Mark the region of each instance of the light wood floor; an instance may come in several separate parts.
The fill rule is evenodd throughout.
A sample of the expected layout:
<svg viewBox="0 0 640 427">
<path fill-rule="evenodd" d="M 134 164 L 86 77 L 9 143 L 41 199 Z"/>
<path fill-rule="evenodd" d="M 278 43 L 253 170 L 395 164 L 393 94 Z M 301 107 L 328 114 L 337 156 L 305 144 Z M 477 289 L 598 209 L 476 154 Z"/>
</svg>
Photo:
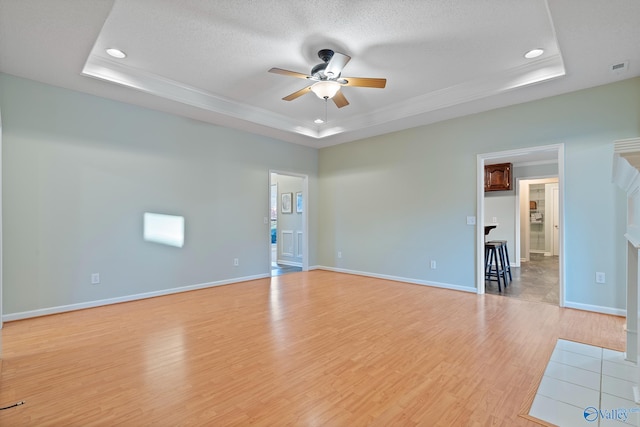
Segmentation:
<svg viewBox="0 0 640 427">
<path fill-rule="evenodd" d="M 232 425 L 357 426 L 361 425 L 494 426 L 536 425 L 520 416 L 527 408 L 558 337 L 624 351 L 623 318 L 560 308 L 551 305 L 489 295 L 466 293 L 323 271 L 312 271 L 57 315 L 7 323 L 2 331 L 4 355 L 0 380 L 0 406 L 24 400 L 24 405 L 0 412 L 1 426 L 125 426 Z"/>
</svg>

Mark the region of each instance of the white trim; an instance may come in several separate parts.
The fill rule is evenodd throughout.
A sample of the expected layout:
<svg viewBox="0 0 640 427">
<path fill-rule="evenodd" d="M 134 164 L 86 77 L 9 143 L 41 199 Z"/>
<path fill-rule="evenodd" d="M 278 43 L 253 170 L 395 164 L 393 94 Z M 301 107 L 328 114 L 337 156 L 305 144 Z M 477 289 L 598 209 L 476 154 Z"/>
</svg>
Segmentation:
<svg viewBox="0 0 640 427">
<path fill-rule="evenodd" d="M 302 255 L 302 249 L 301 251 L 303 244 L 303 235 L 302 231 L 296 231 L 295 248 L 296 257 L 301 259 Z"/>
<path fill-rule="evenodd" d="M 266 212 L 268 211 L 267 218 L 270 218 L 270 206 L 271 178 L 272 174 L 297 177 L 303 179 L 302 188 L 303 205 L 302 220 L 302 265 L 302 271 L 309 271 L 309 210 L 310 203 L 309 186 L 309 179 L 308 175 L 274 169 L 270 169 L 268 177 L 268 187 L 267 191 L 268 199 Z M 268 263 L 267 261 L 268 271 L 271 271 L 271 248 L 270 225 L 270 221 L 268 221 Z"/>
<path fill-rule="evenodd" d="M 626 316 L 626 310 L 624 309 L 614 308 L 574 302 L 569 301 L 565 301 L 565 308 L 577 309 L 585 311 L 595 312 L 604 314 L 620 316 L 622 317 Z"/>
<path fill-rule="evenodd" d="M 315 269 L 325 270 L 335 272 L 355 275 L 376 278 L 400 282 L 411 284 L 442 288 L 451 290 L 468 292 L 472 293 L 476 293 L 476 288 L 438 282 L 428 281 L 389 275 L 379 274 L 339 268 L 323 266 L 314 266 Z"/>
<path fill-rule="evenodd" d="M 67 305 L 27 311 L 3 315 L 3 321 L 12 321 L 72 311 L 103 306 L 120 303 L 168 295 L 195 290 L 238 283 L 270 277 L 270 274 L 261 274 L 259 275 L 249 276 L 185 286 L 150 292 L 119 297 Z"/>
<path fill-rule="evenodd" d="M 400 277 L 388 275 L 370 273 L 359 271 L 330 267 L 322 266 L 315 266 L 311 269 L 316 269 L 375 278 L 383 279 L 411 284 L 421 285 L 465 292 L 475 293 L 477 289 L 457 285 Z M 622 309 L 565 301 L 564 307 L 586 311 L 606 314 L 620 316 L 626 316 L 626 310 Z"/>
<path fill-rule="evenodd" d="M 280 265 L 284 265 L 296 267 L 302 267 L 302 263 L 288 260 L 282 260 L 278 259 L 277 262 Z"/>
<path fill-rule="evenodd" d="M 515 213 L 514 226 L 514 241 L 512 251 L 513 256 L 510 258 L 511 262 L 510 267 L 514 267 L 519 268 L 521 265 L 521 232 L 520 234 L 521 226 L 521 203 L 520 196 L 521 198 L 520 185 L 520 178 L 516 178 L 514 187 L 515 203 L 514 209 Z"/>
<path fill-rule="evenodd" d="M 129 66 L 124 62 L 100 56 L 92 52 L 89 55 L 81 73 L 86 76 L 104 80 L 209 111 L 247 121 L 282 131 L 310 137 L 316 140 L 331 136 L 364 129 L 427 112 L 440 110 L 455 105 L 481 99 L 521 87 L 561 77 L 566 74 L 562 57 L 558 54 L 510 68 L 492 76 L 480 76 L 476 79 L 414 97 L 405 102 L 386 106 L 373 112 L 358 115 L 348 119 L 331 121 L 328 127 L 317 127 L 265 109 L 247 106 L 233 100 L 217 96 L 197 88 L 153 73 Z"/>
<path fill-rule="evenodd" d="M 565 184 L 564 167 L 565 161 L 564 157 L 565 153 L 565 149 L 564 144 L 560 144 L 558 151 L 558 203 L 559 225 L 560 228 L 558 237 L 559 241 L 558 245 L 559 267 L 559 306 L 564 308 L 565 304 L 566 287 L 565 264 L 565 221 L 564 200 Z"/>
<path fill-rule="evenodd" d="M 429 286 L 467 292 L 476 292 L 476 288 L 465 287 L 457 285 L 446 284 L 435 282 L 428 282 L 420 280 L 384 275 L 368 273 L 336 268 L 317 265 L 310 267 L 310 270 L 324 270 L 342 273 L 359 275 L 369 277 L 379 278 L 412 284 L 416 284 Z M 564 308 L 569 308 L 592 312 L 621 316 L 626 316 L 626 310 L 623 309 L 592 305 L 568 301 L 565 301 Z"/>
<path fill-rule="evenodd" d="M 626 206 L 626 232 L 624 236 L 628 242 L 626 246 L 627 259 L 626 290 L 626 319 L 627 323 L 626 338 L 626 359 L 637 364 L 640 351 L 637 332 L 640 328 L 640 318 L 638 314 L 640 303 L 639 283 L 638 246 L 640 242 L 640 174 L 640 137 L 622 140 L 614 141 L 614 149 L 612 173 L 612 181 L 625 191 L 627 197 Z M 634 392 L 634 398 L 638 402 L 639 396 L 637 385 L 640 381 L 640 369 L 636 369 Z"/>
<path fill-rule="evenodd" d="M 8 314 L 3 316 L 3 321 L 13 321 L 97 307 L 168 295 L 213 287 L 235 284 L 258 279 L 269 278 L 271 274 L 256 275 L 180 287 L 120 297 L 47 308 Z M 382 279 L 405 283 L 472 293 L 477 292 L 474 288 L 444 283 L 427 281 L 396 276 L 387 275 L 316 265 L 309 268 L 309 270 L 322 270 Z M 606 314 L 621 316 L 626 316 L 626 310 L 566 301 L 565 307 Z"/>
<path fill-rule="evenodd" d="M 638 170 L 622 155 L 618 153 L 614 153 L 612 169 L 613 181 L 615 183 L 628 194 L 633 188 L 639 187 L 637 181 L 640 174 Z"/>
<path fill-rule="evenodd" d="M 635 247 L 635 248 L 640 249 L 640 240 L 637 235 L 637 233 L 634 234 L 630 233 L 625 233 L 624 237 L 628 240 L 629 243 Z"/>
<path fill-rule="evenodd" d="M 635 153 L 640 152 L 640 138 L 630 138 L 628 139 L 618 140 L 614 142 L 614 152 L 619 154 L 624 153 Z"/>
<path fill-rule="evenodd" d="M 516 234 L 515 236 L 517 256 L 520 256 L 523 261 L 528 262 L 530 259 L 530 253 L 542 253 L 549 257 L 551 254 L 542 250 L 530 250 L 530 227 L 524 227 L 525 231 L 524 242 L 522 242 L 522 235 L 521 231 L 522 225 L 520 221 L 520 217 L 522 214 L 520 199 L 523 195 L 520 186 L 527 186 L 526 199 L 524 204 L 526 209 L 528 208 L 530 200 L 529 185 L 534 184 L 558 183 L 558 174 L 552 175 L 525 177 L 521 177 L 517 178 L 516 195 L 516 199 L 515 203 L 516 207 L 516 215 L 518 224 L 515 230 Z M 525 251 L 524 256 L 522 256 L 521 246 L 525 247 Z"/>
<path fill-rule="evenodd" d="M 285 131 L 299 134 L 315 138 L 319 138 L 317 129 L 301 126 L 299 122 L 284 115 L 260 108 L 246 105 L 232 99 L 221 97 L 195 87 L 137 68 L 129 66 L 123 62 L 101 57 L 91 53 L 88 58 L 81 73 L 82 75 L 118 84 L 144 92 L 213 112 L 244 120 L 249 120 L 257 124 Z"/>
<path fill-rule="evenodd" d="M 294 257 L 294 230 L 281 230 L 281 234 L 280 243 L 281 241 L 280 253 L 284 256 L 290 257 Z M 286 243 L 290 243 L 290 248 L 286 248 Z M 286 251 L 290 249 L 290 252 Z"/>
<path fill-rule="evenodd" d="M 477 189 L 476 218 L 476 290 L 479 295 L 485 294 L 485 277 L 484 254 L 485 249 L 484 244 L 485 240 L 484 227 L 484 213 L 485 209 L 484 204 L 484 161 L 489 158 L 478 154 L 477 157 L 477 170 L 476 185 Z"/>
<path fill-rule="evenodd" d="M 2 124 L 1 113 L 0 116 L 0 330 L 3 326 L 2 316 L 3 312 L 3 266 L 2 262 L 3 256 L 3 242 L 2 217 L 3 219 L 2 210 L 3 210 L 2 205 L 2 153 L 3 149 L 2 138 Z M 0 334 L 0 362 L 2 358 L 2 338 Z"/>
</svg>

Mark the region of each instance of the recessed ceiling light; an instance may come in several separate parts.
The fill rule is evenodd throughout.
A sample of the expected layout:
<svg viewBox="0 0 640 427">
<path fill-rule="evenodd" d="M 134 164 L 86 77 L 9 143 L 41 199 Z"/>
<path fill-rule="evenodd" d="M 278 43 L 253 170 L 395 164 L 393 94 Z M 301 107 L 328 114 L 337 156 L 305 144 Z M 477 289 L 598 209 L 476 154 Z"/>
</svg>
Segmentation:
<svg viewBox="0 0 640 427">
<path fill-rule="evenodd" d="M 314 120 L 314 123 L 319 124 L 325 123 L 324 122 L 324 120 L 320 118 L 318 118 Z"/>
<path fill-rule="evenodd" d="M 525 53 L 524 56 L 525 58 L 530 59 L 536 58 L 540 56 L 544 53 L 544 49 L 540 48 L 535 48 Z"/>
<path fill-rule="evenodd" d="M 126 53 L 121 50 L 114 48 L 107 48 L 106 50 L 107 54 L 113 57 L 118 59 L 122 59 L 126 57 L 127 56 Z"/>
</svg>

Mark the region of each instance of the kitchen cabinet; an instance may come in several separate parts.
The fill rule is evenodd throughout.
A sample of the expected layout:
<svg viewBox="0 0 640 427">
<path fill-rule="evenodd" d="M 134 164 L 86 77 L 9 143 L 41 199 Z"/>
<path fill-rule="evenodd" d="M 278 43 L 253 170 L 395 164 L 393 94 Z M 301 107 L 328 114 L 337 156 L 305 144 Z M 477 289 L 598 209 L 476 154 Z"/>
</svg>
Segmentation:
<svg viewBox="0 0 640 427">
<path fill-rule="evenodd" d="M 512 163 L 500 163 L 502 164 L 486 165 L 485 170 L 484 188 L 485 192 L 492 191 L 507 191 L 512 189 Z"/>
</svg>

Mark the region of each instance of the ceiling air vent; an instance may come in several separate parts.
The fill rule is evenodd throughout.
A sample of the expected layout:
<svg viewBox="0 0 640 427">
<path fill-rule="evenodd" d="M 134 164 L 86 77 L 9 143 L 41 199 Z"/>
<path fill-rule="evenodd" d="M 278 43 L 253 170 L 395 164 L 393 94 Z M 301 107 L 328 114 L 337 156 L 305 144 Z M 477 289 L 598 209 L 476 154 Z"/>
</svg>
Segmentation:
<svg viewBox="0 0 640 427">
<path fill-rule="evenodd" d="M 621 74 L 627 71 L 628 69 L 628 61 L 618 63 L 610 65 L 610 71 L 614 74 Z"/>
</svg>

